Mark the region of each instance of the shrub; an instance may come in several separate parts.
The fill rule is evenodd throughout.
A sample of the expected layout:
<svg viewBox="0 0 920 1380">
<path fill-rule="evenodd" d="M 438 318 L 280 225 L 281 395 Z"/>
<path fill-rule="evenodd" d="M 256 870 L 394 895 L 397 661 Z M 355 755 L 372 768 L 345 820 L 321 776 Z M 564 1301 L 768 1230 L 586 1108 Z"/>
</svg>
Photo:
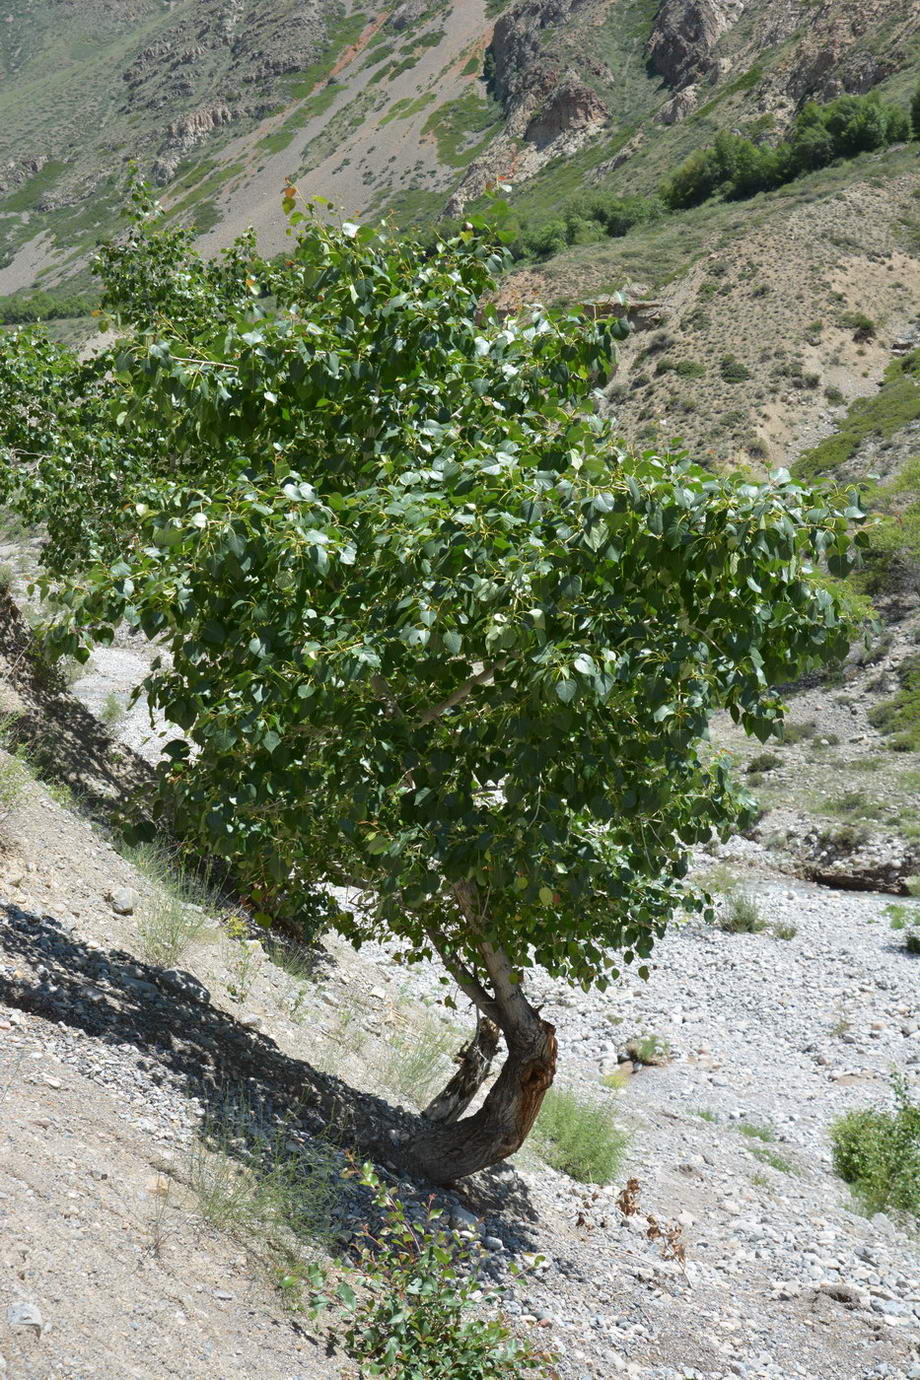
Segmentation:
<svg viewBox="0 0 920 1380">
<path fill-rule="evenodd" d="M 911 118 L 912 134 L 915 139 L 920 139 L 920 85 L 918 85 L 911 99 Z"/>
<path fill-rule="evenodd" d="M 779 922 L 772 927 L 772 932 L 775 938 L 787 941 L 794 939 L 797 933 L 797 925 L 787 922 Z"/>
<path fill-rule="evenodd" d="M 893 1082 L 895 1110 L 864 1109 L 847 1113 L 832 1125 L 831 1138 L 835 1171 L 848 1183 L 868 1211 L 873 1213 L 893 1209 L 920 1217 L 920 1105 L 911 1099 L 905 1079 L 894 1077 Z"/>
<path fill-rule="evenodd" d="M 674 371 L 678 376 L 688 378 L 696 378 L 703 377 L 706 373 L 706 367 L 699 361 L 691 359 L 679 359 L 674 366 Z"/>
<path fill-rule="evenodd" d="M 719 193 L 729 200 L 744 198 L 773 189 L 842 157 L 848 158 L 907 138 L 911 124 L 902 108 L 881 102 L 874 93 L 864 96 L 843 95 L 824 105 L 809 101 L 798 115 L 789 137 L 774 146 L 756 144 L 749 139 L 727 131 L 720 131 L 712 145 L 694 151 L 664 184 L 660 196 L 671 210 L 693 207 Z"/>
<path fill-rule="evenodd" d="M 764 930 L 767 923 L 761 915 L 756 899 L 748 891 L 738 890 L 728 895 L 725 899 L 724 908 L 719 920 L 720 928 L 729 933 L 757 933 Z"/>
<path fill-rule="evenodd" d="M 814 737 L 817 732 L 817 722 L 813 719 L 797 722 L 788 721 L 784 724 L 782 741 L 787 744 L 794 745 L 806 739 Z"/>
<path fill-rule="evenodd" d="M 885 914 L 889 917 L 891 929 L 902 934 L 903 940 L 903 946 L 907 952 L 915 955 L 920 954 L 920 911 L 915 907 L 909 907 L 903 904 L 893 903 L 885 907 Z"/>
<path fill-rule="evenodd" d="M 515 1337 L 502 1317 L 483 1318 L 481 1304 L 497 1302 L 493 1295 L 483 1297 L 477 1275 L 480 1263 L 479 1245 L 437 1225 L 442 1211 L 429 1203 L 421 1223 L 411 1220 L 402 1202 L 383 1184 L 369 1163 L 358 1174 L 361 1183 L 371 1190 L 382 1221 L 373 1233 L 367 1228 L 358 1252 L 356 1290 L 346 1278 L 330 1290 L 320 1266 L 313 1266 L 313 1312 L 333 1307 L 344 1311 L 348 1320 L 343 1337 L 338 1329 L 329 1329 L 365 1375 L 404 1380 L 512 1380 L 525 1375 L 550 1375 L 551 1358 Z"/>
<path fill-rule="evenodd" d="M 727 354 L 720 359 L 720 374 L 725 381 L 733 383 L 747 381 L 752 377 L 750 370 L 733 355 Z"/>
<path fill-rule="evenodd" d="M 664 1064 L 671 1054 L 671 1046 L 667 1039 L 656 1034 L 652 1034 L 630 1042 L 626 1047 L 626 1051 L 634 1062 L 654 1066 Z"/>
<path fill-rule="evenodd" d="M 863 312 L 857 311 L 847 311 L 842 314 L 840 320 L 843 327 L 853 331 L 853 339 L 858 342 L 863 342 L 872 338 L 877 334 L 877 327 L 875 322 Z"/>
<path fill-rule="evenodd" d="M 756 755 L 748 762 L 746 769 L 747 773 L 757 773 L 766 772 L 771 770 L 782 764 L 782 758 L 775 753 L 767 751 Z"/>
<path fill-rule="evenodd" d="M 607 1184 L 616 1178 L 627 1142 L 627 1135 L 613 1124 L 606 1106 L 584 1102 L 573 1093 L 552 1088 L 545 1097 L 534 1131 L 537 1147 L 544 1160 L 554 1168 L 581 1182 Z"/>
</svg>

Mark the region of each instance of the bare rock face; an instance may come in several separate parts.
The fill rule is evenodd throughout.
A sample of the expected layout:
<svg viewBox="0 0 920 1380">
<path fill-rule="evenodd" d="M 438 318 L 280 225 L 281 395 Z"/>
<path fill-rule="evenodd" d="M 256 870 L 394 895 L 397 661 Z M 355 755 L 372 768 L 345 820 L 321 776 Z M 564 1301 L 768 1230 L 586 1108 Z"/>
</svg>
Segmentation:
<svg viewBox="0 0 920 1380">
<path fill-rule="evenodd" d="M 544 68 L 543 40 L 545 31 L 565 24 L 574 12 L 588 7 L 595 0 L 523 0 L 499 18 L 495 26 L 491 47 L 494 63 L 493 83 L 495 94 L 507 110 L 525 96 L 528 88 L 538 84 Z"/>
<path fill-rule="evenodd" d="M 659 123 L 669 126 L 681 122 L 696 108 L 698 101 L 699 89 L 696 84 L 691 84 L 676 92 L 668 102 L 657 112 L 656 118 Z"/>
<path fill-rule="evenodd" d="M 170 180 L 179 164 L 194 148 L 216 130 L 230 123 L 235 115 L 230 106 L 223 102 L 217 101 L 182 116 L 170 123 L 158 157 L 153 168 L 153 178 L 158 185 L 164 185 Z"/>
<path fill-rule="evenodd" d="M 741 14 L 741 5 L 723 0 L 662 0 L 647 49 L 647 55 L 652 68 L 672 87 L 679 90 L 698 80 L 712 75 L 715 71 L 715 47 L 722 36 Z"/>
<path fill-rule="evenodd" d="M 588 56 L 580 56 L 575 70 L 564 49 L 562 58 L 544 43 L 549 30 L 564 26 L 576 15 L 603 14 L 610 0 L 522 0 L 497 20 L 490 49 L 493 62 L 492 89 L 506 112 L 505 130 L 471 166 L 445 208 L 447 215 L 459 215 L 465 203 L 498 179 L 519 182 L 533 176 L 545 162 L 560 155 L 571 156 L 609 120 L 609 110 L 589 83 L 591 76 L 612 80 L 608 69 Z"/>
<path fill-rule="evenodd" d="M 610 114 L 605 105 L 591 89 L 574 80 L 568 80 L 553 89 L 548 99 L 530 120 L 524 129 L 524 138 L 539 149 L 543 149 L 564 134 L 588 130 L 604 123 Z"/>
</svg>

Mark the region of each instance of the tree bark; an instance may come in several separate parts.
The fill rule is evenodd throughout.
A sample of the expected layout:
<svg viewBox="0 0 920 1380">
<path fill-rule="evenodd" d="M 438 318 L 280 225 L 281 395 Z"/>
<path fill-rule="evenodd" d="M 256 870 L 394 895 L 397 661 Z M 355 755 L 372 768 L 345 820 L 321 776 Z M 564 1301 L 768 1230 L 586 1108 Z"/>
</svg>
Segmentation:
<svg viewBox="0 0 920 1380">
<path fill-rule="evenodd" d="M 481 1108 L 472 1116 L 423 1131 L 408 1148 L 413 1164 L 433 1182 L 446 1185 L 505 1159 L 519 1148 L 529 1134 L 545 1094 L 552 1083 L 555 1071 L 557 1046 L 554 1027 L 544 1020 L 525 1002 L 529 1018 L 523 1019 L 518 1011 L 511 1027 L 504 1030 L 508 1048 L 507 1060 Z"/>
<path fill-rule="evenodd" d="M 480 1016 L 474 1036 L 455 1056 L 458 1069 L 446 1086 L 430 1103 L 423 1114 L 427 1121 L 440 1124 L 452 1124 L 457 1121 L 472 1101 L 490 1072 L 492 1060 L 497 1052 L 500 1035 L 499 1026 L 486 1018 Z"/>
</svg>

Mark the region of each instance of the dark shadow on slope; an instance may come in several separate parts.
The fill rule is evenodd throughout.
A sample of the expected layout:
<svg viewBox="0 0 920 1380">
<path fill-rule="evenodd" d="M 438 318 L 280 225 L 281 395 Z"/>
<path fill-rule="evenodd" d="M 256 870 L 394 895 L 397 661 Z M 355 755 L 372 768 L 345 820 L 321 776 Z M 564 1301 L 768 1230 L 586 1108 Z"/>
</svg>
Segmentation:
<svg viewBox="0 0 920 1380">
<path fill-rule="evenodd" d="M 70 788 L 92 815 L 110 822 L 129 797 L 152 788 L 154 769 L 135 752 L 114 740 L 99 721 L 71 695 L 58 670 L 43 660 L 31 631 L 8 591 L 0 591 L 0 673 L 18 702 L 11 710 L 7 733 L 14 744 L 23 746 L 41 778 Z"/>
<path fill-rule="evenodd" d="M 415 1180 L 400 1146 L 419 1130 L 419 1118 L 281 1051 L 272 1040 L 211 1004 L 196 978 L 139 961 L 124 951 L 91 948 L 51 915 L 38 916 L 9 903 L 0 905 L 0 1002 L 64 1025 L 109 1044 L 128 1045 L 150 1060 L 186 1098 L 197 1099 L 204 1109 L 204 1136 L 225 1148 L 239 1142 L 240 1158 L 251 1163 L 252 1150 L 239 1135 L 241 1098 L 258 1126 L 291 1126 L 389 1166 L 425 1197 L 425 1183 Z M 537 1220 L 524 1183 L 508 1166 L 464 1185 L 464 1199 L 474 1212 L 494 1219 L 489 1229 L 504 1238 L 509 1250 L 528 1248 L 526 1224 Z"/>
</svg>

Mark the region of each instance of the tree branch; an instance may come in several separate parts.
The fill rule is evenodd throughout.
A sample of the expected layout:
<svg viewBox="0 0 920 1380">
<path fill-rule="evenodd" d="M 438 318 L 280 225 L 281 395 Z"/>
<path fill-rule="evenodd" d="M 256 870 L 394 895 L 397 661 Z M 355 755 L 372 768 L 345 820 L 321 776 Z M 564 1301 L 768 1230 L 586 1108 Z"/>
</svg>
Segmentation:
<svg viewBox="0 0 920 1380">
<path fill-rule="evenodd" d="M 479 945 L 485 965 L 494 986 L 497 1005 L 505 1016 L 505 1022 L 498 1022 L 506 1030 L 508 1020 L 517 1025 L 528 1026 L 537 1014 L 524 995 L 521 983 L 513 980 L 513 967 L 510 960 L 503 950 L 495 947 L 484 939 Z"/>
<path fill-rule="evenodd" d="M 460 685 L 445 699 L 424 712 L 418 722 L 418 726 L 422 726 L 441 716 L 463 700 L 478 686 L 488 684 L 494 677 L 507 663 L 503 661 L 493 666 L 486 668 Z"/>
<path fill-rule="evenodd" d="M 501 1026 L 498 1004 L 489 994 L 473 973 L 452 954 L 446 937 L 432 927 L 426 927 L 427 935 L 445 967 L 457 983 L 460 989 L 473 1003 L 482 1014 L 495 1023 Z"/>
</svg>

